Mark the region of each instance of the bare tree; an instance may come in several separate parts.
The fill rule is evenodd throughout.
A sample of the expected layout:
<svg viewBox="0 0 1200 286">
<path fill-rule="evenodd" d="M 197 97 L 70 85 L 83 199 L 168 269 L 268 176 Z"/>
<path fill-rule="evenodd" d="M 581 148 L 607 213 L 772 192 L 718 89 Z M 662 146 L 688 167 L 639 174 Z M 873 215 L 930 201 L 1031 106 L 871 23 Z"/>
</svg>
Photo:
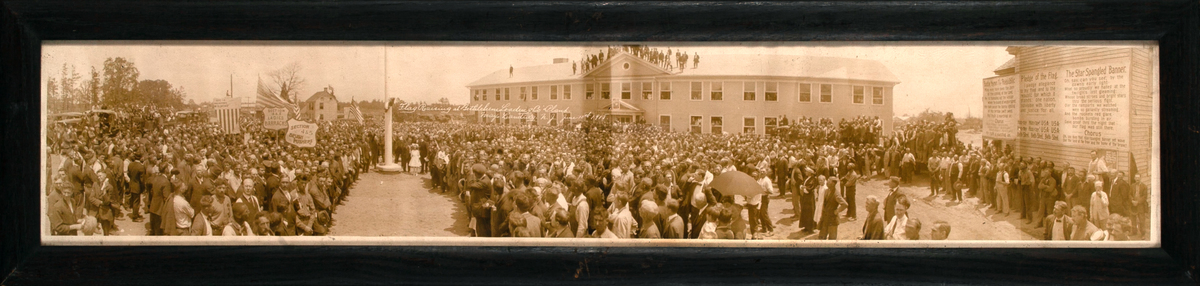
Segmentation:
<svg viewBox="0 0 1200 286">
<path fill-rule="evenodd" d="M 276 85 L 271 88 L 271 92 L 277 95 L 284 100 L 290 103 L 294 103 L 292 97 L 305 81 L 299 74 L 302 69 L 298 62 L 293 62 L 283 67 L 268 74 Z"/>
</svg>

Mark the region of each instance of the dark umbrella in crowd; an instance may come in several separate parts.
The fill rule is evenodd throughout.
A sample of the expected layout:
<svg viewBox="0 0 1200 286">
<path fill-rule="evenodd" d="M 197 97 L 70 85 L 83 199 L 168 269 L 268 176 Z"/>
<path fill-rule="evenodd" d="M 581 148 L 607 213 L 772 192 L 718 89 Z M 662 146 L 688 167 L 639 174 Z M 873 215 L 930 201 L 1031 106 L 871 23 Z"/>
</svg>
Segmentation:
<svg viewBox="0 0 1200 286">
<path fill-rule="evenodd" d="M 757 181 L 750 176 L 740 171 L 731 171 L 720 174 L 713 179 L 711 186 L 721 192 L 722 195 L 732 195 L 753 196 L 758 194 L 762 194 L 766 192 Z"/>
</svg>

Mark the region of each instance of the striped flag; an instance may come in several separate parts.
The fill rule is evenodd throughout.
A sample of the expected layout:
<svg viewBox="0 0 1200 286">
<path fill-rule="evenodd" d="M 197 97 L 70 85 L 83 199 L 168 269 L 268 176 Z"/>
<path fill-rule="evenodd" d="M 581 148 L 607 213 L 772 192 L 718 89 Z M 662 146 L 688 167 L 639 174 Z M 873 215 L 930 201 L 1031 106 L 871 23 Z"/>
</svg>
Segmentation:
<svg viewBox="0 0 1200 286">
<path fill-rule="evenodd" d="M 239 118 L 240 98 L 227 97 L 216 109 L 219 127 L 222 134 L 240 134 L 240 122 Z"/>
<path fill-rule="evenodd" d="M 361 124 L 364 124 L 364 118 L 362 115 L 361 111 L 354 100 L 352 98 L 351 103 L 351 107 L 349 111 L 350 115 L 349 119 L 356 120 Z"/>
<path fill-rule="evenodd" d="M 294 104 L 288 103 L 273 93 L 263 82 L 259 76 L 258 80 L 257 93 L 257 106 L 264 108 L 285 108 L 289 110 L 294 114 L 299 115 L 299 108 Z"/>
</svg>

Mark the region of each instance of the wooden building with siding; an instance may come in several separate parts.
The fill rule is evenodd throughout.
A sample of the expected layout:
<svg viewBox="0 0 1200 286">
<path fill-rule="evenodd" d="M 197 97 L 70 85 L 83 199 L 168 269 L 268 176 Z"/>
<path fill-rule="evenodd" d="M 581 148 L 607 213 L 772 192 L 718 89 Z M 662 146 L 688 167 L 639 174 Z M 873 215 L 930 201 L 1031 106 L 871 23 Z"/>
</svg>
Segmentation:
<svg viewBox="0 0 1200 286">
<path fill-rule="evenodd" d="M 1021 156 L 1039 157 L 1053 161 L 1058 166 L 1068 163 L 1077 169 L 1087 167 L 1093 150 L 1101 150 L 1109 167 L 1128 173 L 1132 170 L 1131 159 L 1142 178 L 1150 178 L 1156 104 L 1158 95 L 1157 72 L 1157 48 L 1151 47 L 1016 46 L 1006 49 L 1014 58 L 994 71 L 997 76 L 984 79 L 984 139 L 1001 141 L 1013 145 L 1015 152 Z"/>
</svg>

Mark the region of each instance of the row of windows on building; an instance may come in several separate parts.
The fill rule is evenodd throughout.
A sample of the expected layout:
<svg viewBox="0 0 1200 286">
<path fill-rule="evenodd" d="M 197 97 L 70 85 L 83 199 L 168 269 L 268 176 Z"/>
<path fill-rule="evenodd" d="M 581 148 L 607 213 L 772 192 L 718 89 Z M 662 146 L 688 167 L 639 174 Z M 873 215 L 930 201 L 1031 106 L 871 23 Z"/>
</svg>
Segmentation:
<svg viewBox="0 0 1200 286">
<path fill-rule="evenodd" d="M 538 125 L 542 122 L 551 126 L 565 125 L 569 125 L 571 121 L 571 113 L 563 113 L 559 112 L 549 113 L 530 113 L 508 112 L 484 112 L 480 114 L 480 121 L 487 123 L 518 124 L 525 125 Z"/>
<path fill-rule="evenodd" d="M 779 84 L 796 84 L 795 95 L 798 102 L 812 102 L 815 93 L 819 102 L 826 103 L 833 102 L 832 84 L 792 83 L 766 82 L 740 82 L 743 88 L 743 101 L 757 101 L 760 97 L 767 101 L 779 101 Z M 724 88 L 729 82 L 700 82 L 690 82 L 690 100 L 704 100 L 703 86 L 708 85 L 708 100 L 724 100 Z M 856 104 L 864 104 L 869 95 L 872 104 L 880 105 L 884 104 L 884 87 L 852 86 L 851 101 Z M 511 100 L 511 88 L 495 88 L 497 89 L 476 89 L 472 91 L 473 99 L 485 101 L 492 97 L 496 100 Z M 598 84 L 585 84 L 584 99 L 597 99 L 597 85 L 599 90 L 598 99 L 611 99 L 611 83 L 600 83 Z M 572 100 L 571 85 L 549 85 L 549 100 L 558 100 L 561 89 L 562 100 Z M 530 86 L 518 88 L 518 99 L 539 100 L 539 86 Z M 642 82 L 641 87 L 641 99 L 646 100 L 653 98 L 655 93 L 654 84 L 650 82 Z M 672 100 L 673 94 L 670 84 L 662 84 L 657 91 L 659 100 Z M 633 99 L 632 87 L 633 83 L 619 83 L 621 99 Z M 761 93 L 758 88 L 759 84 L 763 86 Z M 489 95 L 490 90 L 495 91 Z"/>
<path fill-rule="evenodd" d="M 571 113 L 507 113 L 497 112 L 483 114 L 482 121 L 489 123 L 532 125 L 547 124 L 551 126 L 569 125 L 571 121 Z M 689 125 L 689 133 L 703 133 L 706 122 L 711 134 L 719 134 L 724 132 L 724 116 L 709 116 L 707 121 L 704 120 L 704 116 L 691 115 Z M 759 121 L 757 117 L 748 116 L 742 118 L 742 133 L 757 133 Z M 779 127 L 778 117 L 764 117 L 761 122 L 767 133 L 771 133 Z M 664 131 L 672 131 L 672 115 L 660 115 L 657 124 Z M 639 114 L 631 117 L 625 117 L 620 121 L 641 123 L 644 119 Z"/>
<path fill-rule="evenodd" d="M 719 134 L 724 132 L 724 116 L 709 116 L 708 125 L 710 134 Z M 759 121 L 757 117 L 748 116 L 742 118 L 742 128 L 741 132 L 752 134 L 757 133 Z M 694 133 L 703 133 L 705 125 L 704 116 L 692 115 L 689 118 L 689 132 Z M 779 122 L 777 117 L 763 117 L 761 123 L 767 134 L 773 133 L 778 127 Z M 670 130 L 671 122 L 671 115 L 660 115 L 659 126 L 666 130 Z"/>
</svg>

